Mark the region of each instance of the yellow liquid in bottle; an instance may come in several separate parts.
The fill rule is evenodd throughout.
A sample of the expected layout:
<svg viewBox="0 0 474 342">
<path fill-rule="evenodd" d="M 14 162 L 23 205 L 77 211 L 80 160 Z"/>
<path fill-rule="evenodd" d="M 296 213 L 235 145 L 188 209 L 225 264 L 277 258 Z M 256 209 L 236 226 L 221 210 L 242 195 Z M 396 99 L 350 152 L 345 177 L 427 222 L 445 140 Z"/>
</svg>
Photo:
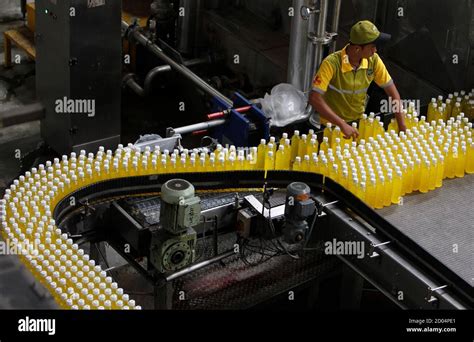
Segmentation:
<svg viewBox="0 0 474 342">
<path fill-rule="evenodd" d="M 432 163 L 430 168 L 429 175 L 428 189 L 430 190 L 434 190 L 436 187 L 436 177 L 438 165 L 437 166 L 437 161 L 435 158 Z"/>
<path fill-rule="evenodd" d="M 270 149 L 266 154 L 265 159 L 265 169 L 266 171 L 270 170 L 274 170 L 275 168 L 275 160 L 272 149 L 271 151 Z"/>
<path fill-rule="evenodd" d="M 275 164 L 275 169 L 279 170 L 283 170 L 287 169 L 286 164 L 286 153 L 284 145 L 280 145 L 276 155 Z"/>
<path fill-rule="evenodd" d="M 429 182 L 430 170 L 430 166 L 431 166 L 429 161 L 424 161 L 422 162 L 421 173 L 421 179 L 419 191 L 422 193 L 424 193 L 428 192 L 429 188 Z"/>
<path fill-rule="evenodd" d="M 299 131 L 295 131 L 294 134 L 291 139 L 291 162 L 293 162 L 298 154 L 300 137 L 299 135 Z"/>
<path fill-rule="evenodd" d="M 301 171 L 302 168 L 301 157 L 297 156 L 295 159 L 294 163 L 293 164 L 293 170 L 296 171 Z"/>
<path fill-rule="evenodd" d="M 312 157 L 313 153 L 318 153 L 318 141 L 315 139 L 311 139 L 310 144 L 309 142 L 306 154 Z"/>
<path fill-rule="evenodd" d="M 447 178 L 451 178 L 449 179 L 455 178 L 456 172 L 456 167 L 458 160 L 458 154 L 457 149 L 453 149 L 455 148 L 451 149 L 448 155 L 447 162 L 448 164 L 446 165 L 447 169 Z"/>
<path fill-rule="evenodd" d="M 464 146 L 458 154 L 457 163 L 456 161 L 455 168 L 455 176 L 460 178 L 464 177 L 464 173 L 466 168 L 466 148 L 465 150 Z"/>
<path fill-rule="evenodd" d="M 443 183 L 444 165 L 444 158 L 443 156 L 439 156 L 438 158 L 438 162 L 436 170 L 436 180 L 435 185 L 437 188 L 441 187 Z"/>
<path fill-rule="evenodd" d="M 359 135 L 358 140 L 365 139 L 365 135 L 367 122 L 367 115 L 365 114 L 363 114 L 361 120 L 360 118 L 359 127 L 360 127 L 359 131 Z"/>
<path fill-rule="evenodd" d="M 326 156 L 328 151 L 328 150 L 330 146 L 327 138 L 328 137 L 324 138 L 323 137 L 323 142 L 322 142 L 320 147 L 320 151 L 323 151 Z"/>
<path fill-rule="evenodd" d="M 376 192 L 375 203 L 374 207 L 377 209 L 379 209 L 383 208 L 384 204 L 384 197 L 385 185 L 385 181 L 384 177 L 380 177 L 378 183 L 377 181 Z"/>
<path fill-rule="evenodd" d="M 466 160 L 466 167 L 465 169 L 466 173 L 470 174 L 474 174 L 474 142 L 471 141 L 470 143 L 468 140 L 468 150 Z"/>
<path fill-rule="evenodd" d="M 298 150 L 298 154 L 296 154 L 302 158 L 304 158 L 305 153 L 306 155 L 307 147 L 307 135 L 303 134 L 299 142 Z"/>
<path fill-rule="evenodd" d="M 383 205 L 386 206 L 390 206 L 392 202 L 391 203 L 391 199 L 393 188 L 392 174 L 388 174 L 386 178 L 384 194 Z"/>
<path fill-rule="evenodd" d="M 323 137 L 327 137 L 328 139 L 328 143 L 331 144 L 332 140 L 332 134 L 333 130 L 332 129 L 332 125 L 331 123 L 327 123 L 327 127 L 324 130 Z"/>
<path fill-rule="evenodd" d="M 401 172 L 397 172 L 394 177 L 393 180 L 393 188 L 392 193 L 391 200 L 393 204 L 399 204 L 401 200 L 402 177 L 402 176 Z"/>
<path fill-rule="evenodd" d="M 375 207 L 376 197 L 376 181 L 373 177 L 369 182 L 367 187 L 366 196 L 366 202 L 369 206 L 374 207 Z"/>
<path fill-rule="evenodd" d="M 267 148 L 266 143 L 264 139 L 262 139 L 258 147 L 257 151 L 257 155 L 256 168 L 262 170 L 264 169 L 265 165 L 265 160 L 266 152 Z"/>
</svg>

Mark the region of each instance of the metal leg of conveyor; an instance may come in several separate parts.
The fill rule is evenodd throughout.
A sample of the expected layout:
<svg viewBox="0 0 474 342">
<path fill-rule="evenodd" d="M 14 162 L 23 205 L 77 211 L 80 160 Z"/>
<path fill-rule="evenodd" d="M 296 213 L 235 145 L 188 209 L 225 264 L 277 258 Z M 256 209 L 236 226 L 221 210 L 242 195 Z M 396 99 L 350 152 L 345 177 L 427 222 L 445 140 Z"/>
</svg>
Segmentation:
<svg viewBox="0 0 474 342">
<path fill-rule="evenodd" d="M 154 285 L 154 310 L 172 310 L 172 302 L 174 289 L 172 283 L 168 282 L 163 283 Z"/>
<path fill-rule="evenodd" d="M 360 310 L 361 299 L 364 281 L 364 279 L 356 272 L 346 265 L 343 265 L 342 275 L 341 279 L 340 298 L 340 310 Z"/>
</svg>

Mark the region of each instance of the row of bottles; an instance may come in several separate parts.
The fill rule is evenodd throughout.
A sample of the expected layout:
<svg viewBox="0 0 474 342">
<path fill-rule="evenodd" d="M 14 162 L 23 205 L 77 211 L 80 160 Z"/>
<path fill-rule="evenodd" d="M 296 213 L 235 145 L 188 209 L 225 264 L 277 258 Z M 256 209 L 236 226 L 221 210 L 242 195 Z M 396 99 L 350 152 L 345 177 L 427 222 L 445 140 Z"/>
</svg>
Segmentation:
<svg viewBox="0 0 474 342">
<path fill-rule="evenodd" d="M 339 128 L 328 125 L 320 145 L 314 131 L 309 131 L 305 134 L 295 131 L 293 135 L 283 134 L 279 140 L 273 137 L 268 141 L 262 140 L 258 147 L 242 148 L 218 146 L 214 152 L 205 149 L 162 151 L 158 148 L 141 150 L 133 145 L 120 146 L 114 151 L 101 148 L 94 154 L 83 151 L 58 158 L 32 169 L 13 183 L 5 192 L 5 196 L 0 205 L 2 235 L 14 241 L 36 246 L 38 255 L 26 254 L 23 259 L 33 273 L 48 286 L 62 307 L 85 309 L 138 308 L 98 265 L 94 264 L 85 253 L 56 227 L 52 214 L 57 203 L 72 192 L 85 186 L 109 179 L 167 173 L 228 171 L 241 170 L 290 170 L 319 173 L 336 181 L 373 207 L 378 208 L 399 203 L 405 195 L 415 191 L 424 193 L 442 186 L 444 179 L 459 177 L 474 173 L 474 159 L 473 126 L 463 112 L 447 119 L 427 120 L 423 117 L 419 118 L 413 108 L 408 109 L 406 115 L 408 130 L 399 134 L 393 125 L 385 132 L 379 119 L 370 114 L 360 121 L 360 138 L 356 141 L 344 138 Z"/>
<path fill-rule="evenodd" d="M 466 93 L 466 91 L 462 91 L 451 94 L 444 100 L 443 96 L 440 95 L 436 98 L 432 98 L 427 110 L 427 116 L 428 122 L 437 121 L 440 119 L 446 121 L 452 117 L 457 117 L 460 113 L 464 113 L 468 119 L 473 120 L 474 118 L 474 88 L 470 93 Z"/>
</svg>

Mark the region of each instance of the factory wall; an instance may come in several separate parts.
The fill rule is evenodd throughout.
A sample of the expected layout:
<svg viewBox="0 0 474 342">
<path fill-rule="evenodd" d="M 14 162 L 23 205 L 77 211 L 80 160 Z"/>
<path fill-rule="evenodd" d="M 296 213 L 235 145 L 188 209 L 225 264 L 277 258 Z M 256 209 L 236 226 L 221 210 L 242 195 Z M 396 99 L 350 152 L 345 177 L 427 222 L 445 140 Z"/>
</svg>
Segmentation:
<svg viewBox="0 0 474 342">
<path fill-rule="evenodd" d="M 0 19 L 10 17 L 16 17 L 20 15 L 21 14 L 20 7 L 20 1 L 18 0 L 1 0 L 0 3 Z"/>
</svg>

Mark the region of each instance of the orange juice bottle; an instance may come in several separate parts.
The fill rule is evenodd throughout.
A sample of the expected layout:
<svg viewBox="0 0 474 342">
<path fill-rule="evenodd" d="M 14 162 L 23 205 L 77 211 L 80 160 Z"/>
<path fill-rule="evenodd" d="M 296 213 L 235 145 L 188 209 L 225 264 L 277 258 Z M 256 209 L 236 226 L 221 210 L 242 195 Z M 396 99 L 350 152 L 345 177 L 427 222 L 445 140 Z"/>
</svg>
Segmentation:
<svg viewBox="0 0 474 342">
<path fill-rule="evenodd" d="M 293 162 L 298 154 L 300 137 L 300 132 L 297 130 L 295 130 L 293 135 L 291 139 L 291 162 Z"/>
<path fill-rule="evenodd" d="M 328 139 L 328 143 L 331 144 L 332 144 L 332 136 L 333 130 L 332 123 L 328 122 L 325 128 L 324 129 L 323 137 L 327 137 Z"/>
<path fill-rule="evenodd" d="M 320 147 L 320 151 L 323 151 L 325 155 L 326 154 L 328 153 L 328 149 L 330 148 L 329 141 L 328 137 L 324 137 Z"/>
<path fill-rule="evenodd" d="M 360 127 L 358 140 L 365 139 L 365 135 L 367 122 L 367 114 L 363 114 L 361 120 L 360 118 L 359 127 Z"/>
<path fill-rule="evenodd" d="M 286 160 L 286 155 L 285 146 L 280 144 L 279 147 L 279 148 L 276 154 L 275 165 L 275 169 L 279 170 L 283 170 L 287 169 Z"/>
<path fill-rule="evenodd" d="M 455 173 L 456 177 L 460 177 L 458 178 L 464 177 L 464 173 L 466 168 L 466 146 L 462 146 L 460 151 L 458 152 L 458 156 L 457 161 L 455 165 Z"/>
<path fill-rule="evenodd" d="M 436 187 L 436 177 L 438 165 L 438 160 L 432 155 L 431 154 L 431 159 L 432 159 L 429 173 L 428 188 L 430 190 L 434 190 Z"/>
<path fill-rule="evenodd" d="M 470 139 L 467 139 L 467 148 L 466 161 L 466 165 L 465 172 L 468 174 L 473 174 L 474 172 L 474 143 L 472 138 L 468 138 Z"/>
<path fill-rule="evenodd" d="M 310 156 L 314 155 L 312 154 L 318 152 L 318 142 L 315 138 L 311 139 L 309 145 L 308 143 L 306 154 L 308 154 Z"/>
<path fill-rule="evenodd" d="M 320 173 L 320 169 L 319 160 L 317 156 L 317 154 L 313 154 L 312 157 L 312 162 L 310 171 L 314 173 Z"/>
<path fill-rule="evenodd" d="M 270 149 L 269 149 L 265 157 L 265 169 L 266 171 L 275 169 L 275 160 L 273 151 Z"/>
<path fill-rule="evenodd" d="M 428 192 L 429 188 L 429 184 L 430 166 L 430 162 L 426 159 L 424 159 L 422 163 L 421 172 L 421 178 L 419 190 L 420 192 L 424 193 Z"/>
<path fill-rule="evenodd" d="M 456 174 L 456 167 L 458 160 L 458 148 L 455 144 L 453 147 L 449 149 L 446 168 L 447 168 L 447 173 L 446 171 L 447 178 L 455 178 Z"/>
<path fill-rule="evenodd" d="M 301 157 L 297 156 L 296 155 L 295 160 L 293 164 L 293 171 L 301 171 L 302 168 Z"/>
<path fill-rule="evenodd" d="M 265 139 L 261 139 L 260 143 L 257 150 L 257 156 L 256 165 L 257 169 L 263 170 L 265 166 L 265 162 L 266 150 L 267 148 Z"/>
<path fill-rule="evenodd" d="M 369 206 L 373 207 L 375 206 L 376 194 L 376 180 L 375 175 L 371 175 L 371 177 L 367 186 L 366 193 L 366 202 Z"/>
<path fill-rule="evenodd" d="M 383 175 L 379 175 L 379 178 L 377 183 L 376 190 L 375 202 L 374 206 L 376 209 L 380 209 L 383 208 L 384 204 L 384 200 L 385 182 L 385 178 Z"/>
<path fill-rule="evenodd" d="M 391 200 L 393 188 L 393 182 L 392 173 L 390 172 L 388 172 L 386 178 L 384 194 L 383 205 L 386 206 L 390 206 L 392 202 Z"/>
<path fill-rule="evenodd" d="M 279 142 L 279 145 L 285 145 L 286 138 L 287 140 L 288 138 L 288 133 L 283 133 L 281 138 Z"/>
<path fill-rule="evenodd" d="M 435 185 L 437 188 L 441 187 L 443 183 L 444 165 L 444 159 L 443 155 L 439 155 L 437 159 L 438 159 L 438 162 L 436 172 L 436 180 Z"/>
<path fill-rule="evenodd" d="M 304 158 L 305 153 L 306 155 L 307 147 L 307 136 L 306 134 L 302 134 L 301 138 L 299 142 L 298 153 L 297 155 L 301 157 L 302 158 Z"/>
<path fill-rule="evenodd" d="M 431 123 L 431 122 L 435 120 L 437 111 L 438 105 L 435 98 L 432 98 L 430 104 L 428 105 L 427 118 L 427 122 Z"/>
<path fill-rule="evenodd" d="M 392 193 L 391 200 L 393 204 L 399 204 L 401 200 L 402 177 L 402 173 L 398 168 L 393 179 L 393 188 Z"/>
</svg>

